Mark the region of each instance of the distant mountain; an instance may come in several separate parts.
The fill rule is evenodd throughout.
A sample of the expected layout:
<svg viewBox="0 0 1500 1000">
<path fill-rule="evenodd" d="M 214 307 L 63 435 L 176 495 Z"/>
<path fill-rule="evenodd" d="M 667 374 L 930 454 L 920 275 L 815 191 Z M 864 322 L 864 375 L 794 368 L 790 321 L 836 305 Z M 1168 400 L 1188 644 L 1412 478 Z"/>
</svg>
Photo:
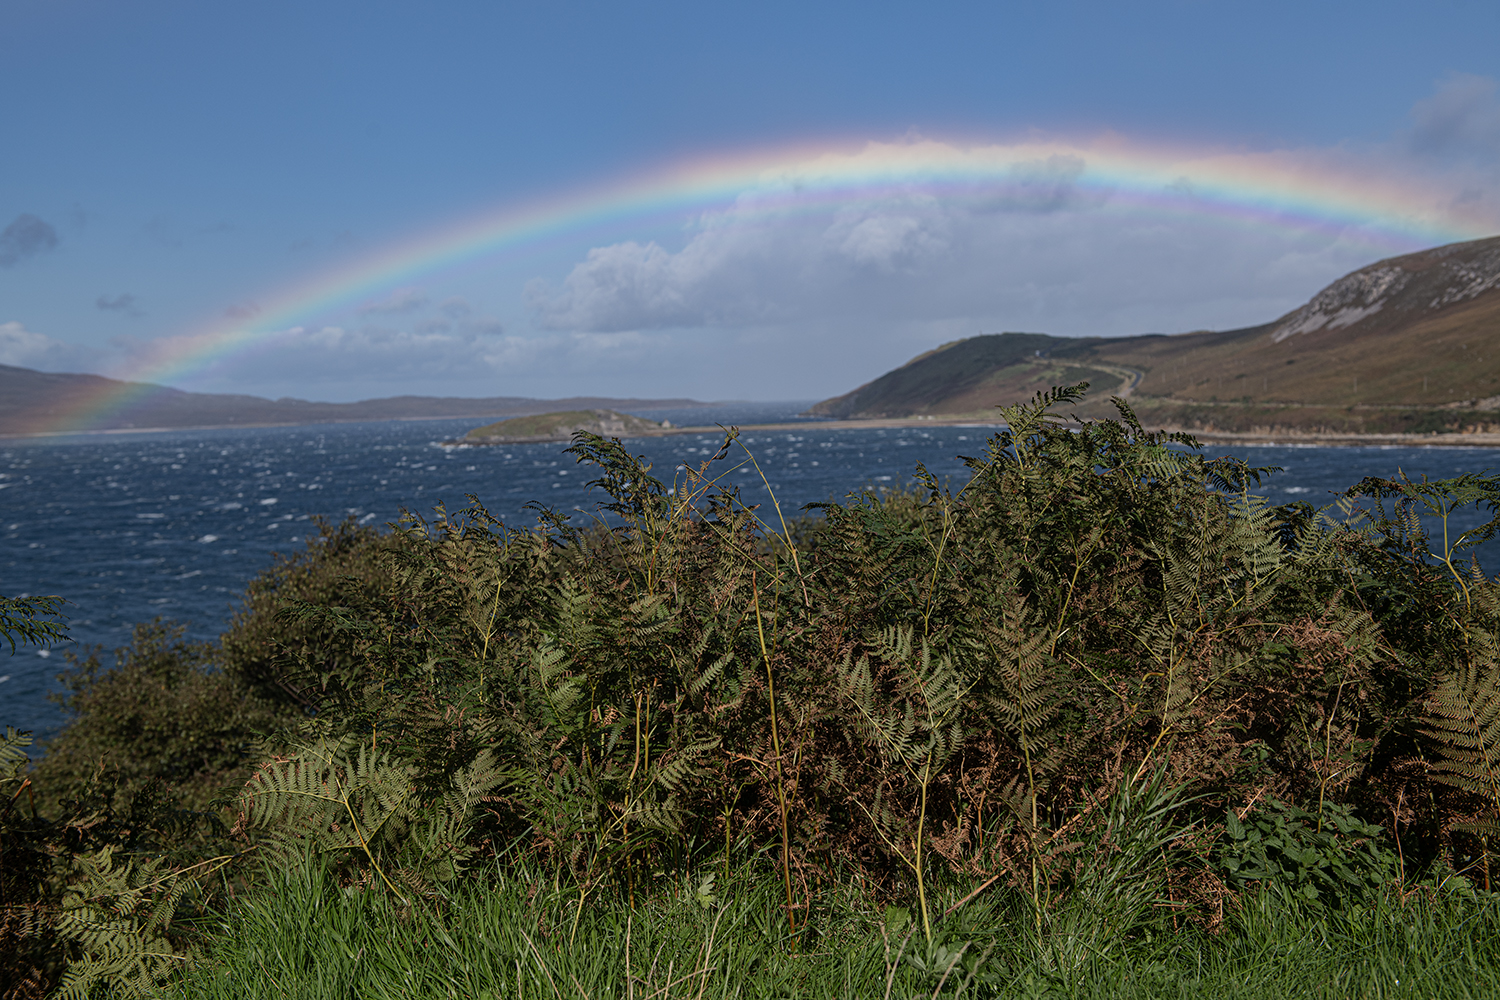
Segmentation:
<svg viewBox="0 0 1500 1000">
<path fill-rule="evenodd" d="M 1427 250 L 1378 262 L 1337 280 L 1298 309 L 1270 323 L 1240 330 L 1115 338 L 1068 338 L 1012 333 L 975 337 L 941 346 L 844 395 L 816 404 L 811 413 L 844 418 L 980 414 L 1052 386 L 1090 380 L 1092 397 L 1085 414 L 1104 412 L 1109 394 L 1126 395 L 1139 414 L 1154 425 L 1240 431 L 1269 430 L 1385 433 L 1462 430 L 1500 421 L 1500 247 L 1500 236 Z"/>
<path fill-rule="evenodd" d="M 273 400 L 247 395 L 191 393 L 148 383 L 127 383 L 94 375 L 48 373 L 0 364 L 0 436 L 21 436 L 60 431 L 132 430 L 289 425 L 358 421 L 459 417 L 470 418 L 517 416 L 561 410 L 669 408 L 701 406 L 701 402 L 685 399 L 621 399 L 586 397 L 548 400 L 523 397 L 465 398 L 402 396 L 349 403 L 321 403 L 288 398 Z M 129 398 L 127 405 L 92 415 L 102 401 Z"/>
</svg>

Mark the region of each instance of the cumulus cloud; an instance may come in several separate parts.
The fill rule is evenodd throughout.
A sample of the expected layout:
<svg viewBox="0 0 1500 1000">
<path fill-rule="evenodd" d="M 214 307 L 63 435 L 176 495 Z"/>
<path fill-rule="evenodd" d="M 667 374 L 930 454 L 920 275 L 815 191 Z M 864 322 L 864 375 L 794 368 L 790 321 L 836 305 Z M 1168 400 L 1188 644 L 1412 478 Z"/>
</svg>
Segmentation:
<svg viewBox="0 0 1500 1000">
<path fill-rule="evenodd" d="M 44 334 L 26 329 L 19 321 L 0 323 L 0 364 L 50 371 L 68 371 L 89 370 L 99 362 L 98 352 L 70 344 Z"/>
<path fill-rule="evenodd" d="M 1347 270 L 1427 244 L 1421 233 L 1500 224 L 1500 179 L 1486 179 L 1471 168 L 1425 160 L 1396 138 L 1382 148 L 1245 151 L 1136 149 L 1115 135 L 1089 143 L 1050 142 L 962 146 L 929 140 L 870 144 L 854 152 L 816 157 L 769 172 L 727 206 L 700 215 L 677 246 L 630 240 L 593 248 L 558 282 L 535 279 L 527 288 L 527 301 L 542 329 L 581 332 L 794 326 L 813 331 L 852 321 L 870 330 L 952 323 L 970 329 L 1033 329 L 1059 334 L 1114 335 L 1250 325 L 1277 318 Z M 1458 78 L 1416 115 L 1429 147 L 1473 147 L 1490 136 L 1494 81 Z M 1368 224 L 1307 224 L 1308 199 L 1346 200 L 1350 191 L 1374 205 Z M 1290 191 L 1284 210 L 1264 195 L 1241 196 L 1239 188 Z"/>
<path fill-rule="evenodd" d="M 0 267 L 11 267 L 24 260 L 55 248 L 59 242 L 57 232 L 51 225 L 34 215 L 22 212 L 0 234 Z"/>
<path fill-rule="evenodd" d="M 97 309 L 104 311 L 118 312 L 132 318 L 142 317 L 145 313 L 139 308 L 138 299 L 133 293 L 122 293 L 114 296 L 101 295 L 97 297 L 95 304 Z"/>
</svg>

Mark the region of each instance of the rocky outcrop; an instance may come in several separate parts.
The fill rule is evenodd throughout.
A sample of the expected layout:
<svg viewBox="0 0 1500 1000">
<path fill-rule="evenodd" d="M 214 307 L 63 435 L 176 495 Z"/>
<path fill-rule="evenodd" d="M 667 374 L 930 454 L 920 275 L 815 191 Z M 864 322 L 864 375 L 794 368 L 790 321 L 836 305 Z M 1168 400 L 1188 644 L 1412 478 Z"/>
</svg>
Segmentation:
<svg viewBox="0 0 1500 1000">
<path fill-rule="evenodd" d="M 1372 328 L 1412 322 L 1423 314 L 1435 312 L 1473 299 L 1500 286 L 1500 237 L 1466 243 L 1454 244 L 1383 261 L 1346 275 L 1319 292 L 1304 306 L 1278 321 L 1271 338 L 1277 343 L 1300 334 L 1358 326 Z"/>
</svg>

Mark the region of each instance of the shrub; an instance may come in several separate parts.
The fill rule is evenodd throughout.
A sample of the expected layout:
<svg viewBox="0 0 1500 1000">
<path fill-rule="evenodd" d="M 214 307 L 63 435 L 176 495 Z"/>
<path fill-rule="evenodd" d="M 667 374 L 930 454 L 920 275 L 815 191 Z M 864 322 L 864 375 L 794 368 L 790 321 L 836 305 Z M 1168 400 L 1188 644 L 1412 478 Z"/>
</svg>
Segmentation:
<svg viewBox="0 0 1500 1000">
<path fill-rule="evenodd" d="M 929 886 L 949 876 L 1006 882 L 1029 898 L 1036 929 L 1059 928 L 1081 949 L 1109 948 L 1110 932 L 1068 900 L 1111 898 L 1130 915 L 1150 911 L 1163 891 L 1174 913 L 1215 921 L 1226 896 L 1255 880 L 1333 907 L 1389 877 L 1385 822 L 1408 871 L 1447 862 L 1488 872 L 1485 842 L 1500 806 L 1493 750 L 1500 587 L 1461 560 L 1500 520 L 1431 548 L 1423 520 L 1500 498 L 1500 478 L 1366 480 L 1333 507 L 1272 506 L 1253 492 L 1268 470 L 1204 456 L 1190 437 L 1147 432 L 1122 402 L 1117 420 L 1067 423 L 1056 411 L 1082 398 L 1079 385 L 1003 410 L 1007 426 L 969 464 L 973 478 L 954 492 L 919 468 L 920 491 L 852 496 L 799 522 L 717 486 L 722 465 L 749 458 L 732 429 L 716 456 L 667 485 L 618 442 L 580 432 L 568 452 L 598 472 L 599 522 L 585 529 L 540 506 L 530 531 L 501 524 L 479 503 L 405 519 L 391 534 L 324 524 L 317 542 L 252 583 L 244 610 L 216 648 L 181 645 L 163 625 L 145 628 L 113 674 L 86 664 L 71 698 L 84 714 L 59 744 L 58 783 L 78 782 L 91 755 L 119 753 L 113 788 L 203 798 L 214 781 L 245 774 L 240 750 L 256 729 L 266 731 L 231 834 L 194 833 L 206 850 L 320 853 L 338 879 L 422 897 L 481 858 L 524 854 L 576 893 L 576 915 L 601 891 L 650 894 L 708 866 L 758 858 L 776 869 L 790 925 L 803 926 L 820 882 L 853 879 L 880 901 L 915 902 L 928 950 L 938 947 Z M 93 708 L 109 697 L 131 706 L 144 723 L 125 730 Z M 172 734 L 169 713 L 197 713 L 196 733 Z M 1057 953 L 1057 968 L 1074 968 L 1083 952 Z"/>
</svg>

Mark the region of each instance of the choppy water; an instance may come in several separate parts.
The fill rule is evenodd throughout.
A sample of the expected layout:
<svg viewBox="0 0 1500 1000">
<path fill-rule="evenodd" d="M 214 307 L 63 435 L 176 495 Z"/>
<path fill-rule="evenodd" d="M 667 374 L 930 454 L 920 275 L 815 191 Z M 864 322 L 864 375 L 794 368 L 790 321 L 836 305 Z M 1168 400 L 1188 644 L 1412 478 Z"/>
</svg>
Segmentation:
<svg viewBox="0 0 1500 1000">
<path fill-rule="evenodd" d="M 535 523 L 523 505 L 535 499 L 561 510 L 588 510 L 599 497 L 583 491 L 591 475 L 553 444 L 445 450 L 435 442 L 462 435 L 474 420 L 441 420 L 76 437 L 0 442 L 0 595 L 60 594 L 69 600 L 70 632 L 79 643 L 114 648 L 127 642 L 133 624 L 160 616 L 185 622 L 191 638 L 213 638 L 223 629 L 248 581 L 272 563 L 273 553 L 300 550 L 314 515 L 381 524 L 396 520 L 403 508 L 425 513 L 440 501 L 457 508 L 471 492 L 509 524 Z M 810 422 L 795 430 L 744 436 L 786 511 L 866 487 L 908 483 L 918 461 L 958 486 L 967 478 L 959 454 L 978 454 L 991 429 L 979 427 L 835 430 Z M 1434 478 L 1500 468 L 1500 449 L 1275 447 L 1225 449 L 1256 464 L 1285 467 L 1262 491 L 1278 502 L 1304 498 L 1320 505 L 1365 475 L 1426 474 Z M 61 651 L 25 649 L 15 655 L 0 652 L 0 722 L 47 734 L 61 723 L 61 713 L 46 697 L 61 661 Z M 633 452 L 646 454 L 665 481 L 681 463 L 698 463 L 718 449 L 720 436 L 685 435 L 628 441 Z M 690 411 L 642 411 L 641 415 L 681 424 L 773 422 L 788 419 L 806 404 L 758 404 Z M 751 469 L 733 476 L 749 503 L 766 499 L 763 485 Z"/>
</svg>

